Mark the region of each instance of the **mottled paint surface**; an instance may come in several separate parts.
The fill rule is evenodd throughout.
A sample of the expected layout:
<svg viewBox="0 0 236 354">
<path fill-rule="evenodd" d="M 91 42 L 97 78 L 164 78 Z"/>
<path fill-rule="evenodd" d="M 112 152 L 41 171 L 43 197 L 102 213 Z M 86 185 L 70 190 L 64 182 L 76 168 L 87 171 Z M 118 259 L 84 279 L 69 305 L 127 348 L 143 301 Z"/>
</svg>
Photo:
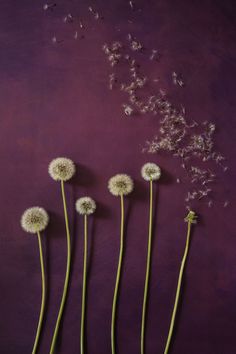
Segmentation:
<svg viewBox="0 0 236 354">
<path fill-rule="evenodd" d="M 66 243 L 59 185 L 49 178 L 46 168 L 51 159 L 60 155 L 72 158 L 78 164 L 78 175 L 66 188 L 73 242 L 73 265 L 68 299 L 58 344 L 58 353 L 69 354 L 79 352 L 82 269 L 82 221 L 74 212 L 74 199 L 85 194 L 91 195 L 98 203 L 97 215 L 89 224 L 90 246 L 86 338 L 88 354 L 110 354 L 110 325 L 112 298 L 118 257 L 119 235 L 119 202 L 107 190 L 107 179 L 117 172 L 126 172 L 135 178 L 135 192 L 126 201 L 127 226 L 124 264 L 119 302 L 117 330 L 119 354 L 139 354 L 142 295 L 144 282 L 148 215 L 148 186 L 140 176 L 140 167 L 148 160 L 157 162 L 164 171 L 162 180 L 155 189 L 157 205 L 147 324 L 147 354 L 163 353 L 169 325 L 180 263 L 185 241 L 186 225 L 183 221 L 186 213 L 184 203 L 185 185 L 175 183 L 180 168 L 178 162 L 165 155 L 145 155 L 140 152 L 143 142 L 157 132 L 157 118 L 149 116 L 124 119 L 121 114 L 122 94 L 107 89 L 107 79 L 110 69 L 101 48 L 102 44 L 116 39 L 123 40 L 129 31 L 137 36 L 146 46 L 159 49 L 163 56 L 158 72 L 167 81 L 172 70 L 183 73 L 187 84 L 185 89 L 178 89 L 169 84 L 169 90 L 173 97 L 184 102 L 190 117 L 198 121 L 209 119 L 217 124 L 216 148 L 228 157 L 229 173 L 219 175 L 219 181 L 216 187 L 218 198 L 211 209 L 200 203 L 195 207 L 201 221 L 194 229 L 182 295 L 183 302 L 179 312 L 171 354 L 235 354 L 236 312 L 235 164 L 235 94 L 236 88 L 235 1 L 144 0 L 135 3 L 143 11 L 132 14 L 127 1 L 115 0 L 110 2 L 98 1 L 93 4 L 104 17 L 104 21 L 96 23 L 87 12 L 88 2 L 59 1 L 55 13 L 45 13 L 42 9 L 43 1 L 0 1 L 0 74 L 1 190 L 0 205 L 1 217 L 0 252 L 0 352 L 4 354 L 31 353 L 38 317 L 41 292 L 39 258 L 36 238 L 23 232 L 19 223 L 20 217 L 25 208 L 35 205 L 44 206 L 50 212 L 51 222 L 43 238 L 44 251 L 48 280 L 48 296 L 47 309 L 39 353 L 48 353 L 61 296 L 66 262 Z M 63 24 L 61 17 L 72 10 L 82 17 L 87 27 L 84 40 L 73 41 L 71 30 Z M 54 34 L 67 40 L 56 47 L 52 45 L 51 38 Z M 228 208 L 221 207 L 225 199 L 231 200 Z"/>
</svg>

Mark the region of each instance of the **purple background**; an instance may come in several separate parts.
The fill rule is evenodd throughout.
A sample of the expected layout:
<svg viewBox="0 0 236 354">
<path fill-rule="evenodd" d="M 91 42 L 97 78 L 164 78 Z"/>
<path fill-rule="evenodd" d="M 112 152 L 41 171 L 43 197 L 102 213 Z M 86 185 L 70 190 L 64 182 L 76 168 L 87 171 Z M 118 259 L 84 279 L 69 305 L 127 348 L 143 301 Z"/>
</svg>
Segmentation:
<svg viewBox="0 0 236 354">
<path fill-rule="evenodd" d="M 78 165 L 78 175 L 66 188 L 73 241 L 73 265 L 69 294 L 59 341 L 58 353 L 79 353 L 82 265 L 82 219 L 73 211 L 76 197 L 89 194 L 99 203 L 96 217 L 90 221 L 90 249 L 87 318 L 87 347 L 90 354 L 110 354 L 110 322 L 112 298 L 118 257 L 119 237 L 119 201 L 107 192 L 107 181 L 113 174 L 124 171 L 135 179 L 135 192 L 126 200 L 127 222 L 126 246 L 118 312 L 117 332 L 119 353 L 139 354 L 140 321 L 145 269 L 148 213 L 148 186 L 142 179 L 139 172 L 143 163 L 149 160 L 157 162 L 165 172 L 157 188 L 157 204 L 147 328 L 147 354 L 163 353 L 171 315 L 179 268 L 185 242 L 186 224 L 182 221 L 186 214 L 184 200 L 187 186 L 175 182 L 180 169 L 178 162 L 167 156 L 141 154 L 141 147 L 145 140 L 157 132 L 157 118 L 149 116 L 124 119 L 121 112 L 122 95 L 107 89 L 107 77 L 110 70 L 101 47 L 104 42 L 125 38 L 129 31 L 151 48 L 157 47 L 164 56 L 157 73 L 166 79 L 173 70 L 183 73 L 187 81 L 186 89 L 176 89 L 166 80 L 174 96 L 184 101 L 189 114 L 196 121 L 210 119 L 217 124 L 216 148 L 228 157 L 229 173 L 220 176 L 217 184 L 218 198 L 210 210 L 204 203 L 196 205 L 196 210 L 201 216 L 193 234 L 183 291 L 183 304 L 179 312 L 172 352 L 178 354 L 235 354 L 236 312 L 235 300 L 236 296 L 235 181 L 235 92 L 236 88 L 235 5 L 235 1 L 155 0 L 135 2 L 142 11 L 131 12 L 127 1 L 115 0 L 109 2 L 99 1 L 93 4 L 104 17 L 104 22 L 95 22 L 88 13 L 86 1 L 59 1 L 53 13 L 42 11 L 43 2 L 26 0 L 16 1 L 0 1 L 0 46 L 1 186 L 0 209 L 1 221 L 0 274 L 0 353 L 14 354 L 31 352 L 38 318 L 41 293 L 39 258 L 36 238 L 23 232 L 18 221 L 25 208 L 35 205 L 43 206 L 50 212 L 51 222 L 43 238 L 46 267 L 49 281 L 47 310 L 40 346 L 40 353 L 48 353 L 59 306 L 65 272 L 66 248 L 62 206 L 59 186 L 48 176 L 47 167 L 51 159 L 60 155 L 72 158 Z M 57 46 L 53 46 L 50 39 L 55 34 L 60 38 L 70 38 L 72 31 L 61 22 L 64 14 L 77 11 L 86 24 L 84 40 L 66 40 Z M 221 207 L 225 199 L 231 200 L 228 208 Z"/>
</svg>

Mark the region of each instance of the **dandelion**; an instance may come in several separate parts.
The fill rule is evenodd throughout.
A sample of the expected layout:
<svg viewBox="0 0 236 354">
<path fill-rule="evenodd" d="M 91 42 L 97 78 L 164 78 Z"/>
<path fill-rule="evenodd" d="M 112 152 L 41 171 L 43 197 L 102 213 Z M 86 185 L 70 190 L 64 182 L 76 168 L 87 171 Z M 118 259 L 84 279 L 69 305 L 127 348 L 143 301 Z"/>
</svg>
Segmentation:
<svg viewBox="0 0 236 354">
<path fill-rule="evenodd" d="M 79 199 L 78 199 L 76 203 L 76 208 L 77 212 L 81 215 L 88 215 L 93 214 L 96 208 L 96 204 L 94 200 L 92 198 L 88 197 L 83 197 Z"/>
<path fill-rule="evenodd" d="M 63 313 L 66 299 L 68 290 L 68 286 L 70 273 L 71 261 L 71 242 L 69 226 L 68 217 L 64 186 L 64 183 L 72 178 L 75 173 L 75 166 L 72 160 L 63 157 L 63 158 L 59 157 L 51 161 L 49 165 L 48 171 L 50 176 L 56 181 L 60 181 L 63 205 L 65 222 L 67 243 L 67 257 L 66 272 L 63 291 L 61 302 L 56 323 L 52 341 L 50 350 L 50 354 L 54 354 L 57 337 L 60 325 L 61 318 Z"/>
<path fill-rule="evenodd" d="M 96 204 L 94 200 L 92 198 L 88 197 L 82 197 L 76 201 L 76 209 L 78 213 L 84 217 L 84 252 L 83 273 L 83 277 L 82 298 L 81 322 L 80 335 L 80 345 L 81 349 L 79 353 L 84 354 L 84 329 L 85 318 L 86 296 L 86 283 L 87 269 L 86 271 L 87 265 L 87 230 L 88 216 L 94 213 L 96 209 Z"/>
<path fill-rule="evenodd" d="M 118 264 L 115 287 L 114 291 L 112 308 L 111 331 L 111 344 L 112 354 L 115 354 L 116 351 L 115 346 L 115 327 L 116 315 L 117 299 L 119 287 L 123 256 L 124 242 L 124 196 L 132 192 L 133 188 L 133 182 L 130 176 L 123 174 L 118 174 L 109 179 L 108 188 L 112 195 L 120 197 L 121 209 L 121 213 L 120 236 L 120 247 Z"/>
<path fill-rule="evenodd" d="M 127 195 L 132 192 L 133 188 L 133 182 L 130 176 L 129 176 L 125 174 L 118 174 L 109 179 L 108 188 L 112 195 L 113 194 L 115 196 L 120 196 Z"/>
<path fill-rule="evenodd" d="M 147 181 L 151 181 L 158 180 L 160 178 L 161 174 L 161 170 L 159 166 L 158 166 L 154 163 L 147 163 L 142 167 L 141 171 L 142 177 Z"/>
<path fill-rule="evenodd" d="M 152 230 L 153 208 L 153 181 L 158 180 L 161 175 L 161 170 L 159 166 L 154 163 L 147 163 L 143 165 L 141 170 L 141 174 L 145 181 L 149 181 L 150 189 L 150 193 L 149 216 L 149 220 L 148 243 L 147 252 L 146 271 L 143 301 L 142 313 L 141 336 L 141 354 L 144 354 L 145 350 L 145 324 L 146 318 L 147 298 L 149 285 L 150 271 L 151 258 L 152 244 Z"/>
<path fill-rule="evenodd" d="M 43 256 L 42 245 L 41 240 L 41 236 L 40 232 L 44 230 L 47 226 L 49 221 L 49 217 L 47 211 L 40 207 L 33 207 L 26 210 L 23 214 L 21 218 L 21 225 L 24 230 L 29 233 L 37 234 L 38 240 L 40 259 L 41 270 L 42 286 L 42 293 L 40 313 L 38 323 L 35 339 L 33 347 L 32 354 L 36 354 L 37 350 L 40 336 L 41 332 L 44 314 L 45 308 L 46 286 L 45 279 L 45 274 Z"/>
<path fill-rule="evenodd" d="M 195 213 L 196 212 L 189 210 L 188 214 L 184 220 L 188 223 L 187 234 L 186 244 L 184 254 L 182 259 L 181 266 L 179 274 L 177 287 L 174 306 L 172 314 L 170 326 L 167 340 L 165 348 L 164 354 L 168 354 L 170 344 L 173 332 L 178 306 L 179 301 L 182 282 L 183 275 L 185 267 L 186 260 L 188 255 L 190 239 L 191 230 L 192 224 L 196 224 L 197 223 L 196 219 L 197 217 Z"/>
<path fill-rule="evenodd" d="M 72 160 L 62 157 L 60 157 L 55 159 L 50 163 L 48 171 L 51 177 L 56 181 L 67 181 L 71 179 L 75 173 L 75 166 Z"/>
<path fill-rule="evenodd" d="M 29 233 L 37 234 L 38 232 L 42 231 L 47 227 L 49 220 L 48 214 L 47 213 L 43 208 L 39 207 L 34 207 L 27 209 L 23 214 L 21 220 L 21 225 L 24 230 Z"/>
</svg>

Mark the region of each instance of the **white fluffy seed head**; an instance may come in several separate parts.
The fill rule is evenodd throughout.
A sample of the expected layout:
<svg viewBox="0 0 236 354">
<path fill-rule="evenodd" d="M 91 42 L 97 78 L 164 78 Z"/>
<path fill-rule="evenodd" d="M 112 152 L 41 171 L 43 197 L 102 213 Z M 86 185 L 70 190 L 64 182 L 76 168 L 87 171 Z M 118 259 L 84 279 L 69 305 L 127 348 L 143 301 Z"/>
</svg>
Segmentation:
<svg viewBox="0 0 236 354">
<path fill-rule="evenodd" d="M 75 166 L 74 162 L 70 159 L 62 157 L 58 157 L 60 158 L 53 159 L 49 165 L 48 171 L 50 176 L 56 181 L 67 181 L 71 179 L 75 173 Z"/>
<path fill-rule="evenodd" d="M 90 197 L 80 197 L 76 202 L 76 210 L 79 214 L 84 215 L 89 215 L 94 213 L 96 209 L 96 204 L 94 200 Z"/>
<path fill-rule="evenodd" d="M 145 164 L 144 164 L 141 170 L 141 174 L 144 179 L 144 180 L 149 181 L 153 180 L 152 181 L 160 179 L 161 174 L 161 170 L 159 166 L 154 163 L 147 163 Z"/>
<path fill-rule="evenodd" d="M 44 209 L 40 207 L 34 207 L 26 209 L 21 218 L 21 225 L 24 230 L 29 233 L 36 233 L 44 230 L 47 226 L 49 221 L 49 217 L 48 214 L 45 209 Z"/>
<path fill-rule="evenodd" d="M 126 174 L 118 174 L 112 177 L 111 177 L 108 183 L 108 188 L 109 190 L 114 196 L 127 195 L 133 191 L 134 186 L 133 181 L 130 176 L 129 176 Z"/>
</svg>

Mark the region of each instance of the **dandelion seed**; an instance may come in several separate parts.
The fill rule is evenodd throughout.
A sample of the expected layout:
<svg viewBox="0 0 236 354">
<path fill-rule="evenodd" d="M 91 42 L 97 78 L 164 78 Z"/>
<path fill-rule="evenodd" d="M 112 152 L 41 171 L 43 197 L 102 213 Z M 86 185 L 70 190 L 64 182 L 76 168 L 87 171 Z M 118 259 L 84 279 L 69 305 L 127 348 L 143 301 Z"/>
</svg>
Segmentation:
<svg viewBox="0 0 236 354">
<path fill-rule="evenodd" d="M 213 204 L 213 201 L 211 200 L 209 201 L 208 202 L 208 207 L 211 208 Z"/>
<path fill-rule="evenodd" d="M 229 205 L 229 201 L 225 201 L 223 207 L 225 208 Z"/>
<path fill-rule="evenodd" d="M 134 39 L 131 43 L 131 49 L 134 51 L 140 51 L 143 47 L 141 43 L 135 40 Z"/>
<path fill-rule="evenodd" d="M 68 14 L 63 18 L 63 22 L 66 23 L 72 23 L 73 21 L 73 17 L 70 13 Z"/>
<path fill-rule="evenodd" d="M 131 41 L 133 37 L 132 36 L 130 33 L 127 35 L 127 39 L 130 41 Z"/>
<path fill-rule="evenodd" d="M 132 107 L 128 105 L 123 104 L 125 105 L 123 105 L 124 109 L 124 113 L 128 116 L 132 115 L 134 111 Z"/>
<path fill-rule="evenodd" d="M 43 10 L 47 11 L 47 10 L 51 9 L 49 10 L 53 10 L 53 9 L 56 5 L 56 3 L 48 4 L 47 3 L 43 5 Z"/>
<path fill-rule="evenodd" d="M 151 55 L 150 55 L 149 59 L 151 60 L 158 59 L 158 51 L 156 49 L 152 49 Z"/>
<path fill-rule="evenodd" d="M 184 85 L 185 85 L 183 80 L 182 79 L 178 79 L 177 82 L 177 83 L 180 87 L 184 87 Z"/>
<path fill-rule="evenodd" d="M 57 39 L 56 36 L 53 36 L 52 39 L 52 43 L 55 44 L 57 43 Z"/>
<path fill-rule="evenodd" d="M 134 2 L 133 1 L 129 1 L 130 8 L 133 10 L 134 10 Z"/>
</svg>

